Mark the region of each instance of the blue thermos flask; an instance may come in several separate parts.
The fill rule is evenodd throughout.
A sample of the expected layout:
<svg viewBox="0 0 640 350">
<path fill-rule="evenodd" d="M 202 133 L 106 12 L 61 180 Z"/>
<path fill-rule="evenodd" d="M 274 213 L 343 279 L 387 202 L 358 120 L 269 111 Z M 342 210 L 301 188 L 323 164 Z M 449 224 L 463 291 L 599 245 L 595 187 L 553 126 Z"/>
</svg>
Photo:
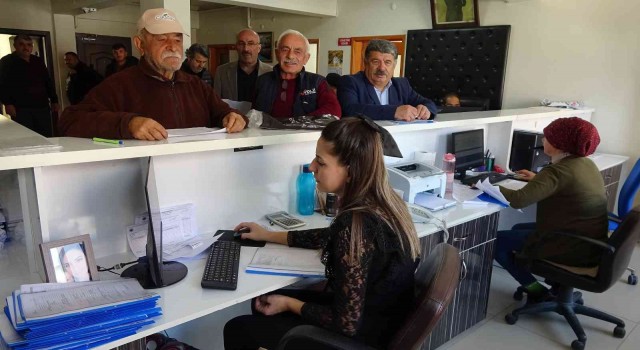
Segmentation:
<svg viewBox="0 0 640 350">
<path fill-rule="evenodd" d="M 310 164 L 304 164 L 302 172 L 298 175 L 297 182 L 297 201 L 298 211 L 300 215 L 312 215 L 314 211 L 315 207 L 315 194 L 316 184 L 315 179 L 312 173 L 309 168 Z"/>
</svg>

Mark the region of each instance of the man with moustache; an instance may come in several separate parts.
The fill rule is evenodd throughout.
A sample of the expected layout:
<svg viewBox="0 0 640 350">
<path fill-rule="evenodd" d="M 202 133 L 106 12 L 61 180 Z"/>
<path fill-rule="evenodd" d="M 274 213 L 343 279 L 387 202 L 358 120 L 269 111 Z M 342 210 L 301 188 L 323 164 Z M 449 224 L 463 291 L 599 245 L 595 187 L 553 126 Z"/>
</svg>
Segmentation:
<svg viewBox="0 0 640 350">
<path fill-rule="evenodd" d="M 43 59 L 32 54 L 33 50 L 33 41 L 31 37 L 25 34 L 19 34 L 14 37 L 13 44 L 15 51 L 3 57 L 0 61 L 0 101 L 4 104 L 7 114 L 16 122 L 46 137 L 53 137 L 53 123 L 51 111 L 58 112 L 59 108 L 58 99 L 53 82 Z"/>
<path fill-rule="evenodd" d="M 209 72 L 206 67 L 209 57 L 206 46 L 200 44 L 194 43 L 187 49 L 185 53 L 187 57 L 181 66 L 181 70 L 185 72 L 193 75 L 197 75 L 205 84 L 209 85 L 213 84 L 212 78 Z"/>
<path fill-rule="evenodd" d="M 304 35 L 297 31 L 289 29 L 283 32 L 278 39 L 278 46 L 275 51 L 279 63 L 274 67 L 272 72 L 262 75 L 257 81 L 257 92 L 253 108 L 281 119 L 302 116 L 319 116 L 328 114 L 340 117 L 342 113 L 337 97 L 330 89 L 325 78 L 319 75 L 305 71 L 304 66 L 310 58 L 308 40 Z"/>
<path fill-rule="evenodd" d="M 374 39 L 369 42 L 365 50 L 364 58 L 365 70 L 356 74 L 343 76 L 338 92 L 338 96 L 345 115 L 363 114 L 375 120 L 396 120 L 407 121 L 433 119 L 437 112 L 435 103 L 419 94 L 411 88 L 409 81 L 405 78 L 392 78 L 398 54 L 394 44 L 386 40 Z"/>
<path fill-rule="evenodd" d="M 167 138 L 167 129 L 197 127 L 226 127 L 229 132 L 238 132 L 243 130 L 246 124 L 245 118 L 232 109 L 217 96 L 212 87 L 202 83 L 198 77 L 180 71 L 182 60 L 184 30 L 172 11 L 161 8 L 146 10 L 138 21 L 138 34 L 134 39 L 134 43 L 143 56 L 139 65 L 124 70 L 106 80 L 92 90 L 80 104 L 71 106 L 65 110 L 59 123 L 61 130 L 65 136 L 114 138 L 119 139 L 161 140 Z"/>
<path fill-rule="evenodd" d="M 250 29 L 244 29 L 237 34 L 236 39 L 236 48 L 239 55 L 238 61 L 227 63 L 217 67 L 214 79 L 214 89 L 221 98 L 237 101 L 247 101 L 251 102 L 255 96 L 256 82 L 259 76 L 272 71 L 272 66 L 258 60 L 258 56 L 261 49 L 260 39 L 258 34 L 254 31 Z"/>
</svg>

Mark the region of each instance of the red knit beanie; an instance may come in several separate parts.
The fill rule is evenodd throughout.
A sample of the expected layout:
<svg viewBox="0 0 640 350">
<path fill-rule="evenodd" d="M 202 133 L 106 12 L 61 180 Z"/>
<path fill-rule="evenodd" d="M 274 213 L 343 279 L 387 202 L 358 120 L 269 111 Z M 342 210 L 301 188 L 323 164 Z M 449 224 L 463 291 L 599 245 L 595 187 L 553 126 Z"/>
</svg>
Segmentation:
<svg viewBox="0 0 640 350">
<path fill-rule="evenodd" d="M 560 150 L 579 156 L 587 156 L 593 154 L 600 142 L 600 138 L 596 126 L 587 121 L 574 116 L 569 118 L 561 118 L 554 121 L 543 129 L 544 136 L 549 143 Z"/>
</svg>

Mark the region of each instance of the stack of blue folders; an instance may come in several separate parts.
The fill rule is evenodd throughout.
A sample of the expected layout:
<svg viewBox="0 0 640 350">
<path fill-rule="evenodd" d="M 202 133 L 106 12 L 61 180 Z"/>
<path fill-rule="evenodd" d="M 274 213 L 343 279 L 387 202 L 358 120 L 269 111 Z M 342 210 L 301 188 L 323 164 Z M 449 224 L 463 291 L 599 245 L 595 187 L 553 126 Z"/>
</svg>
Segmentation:
<svg viewBox="0 0 640 350">
<path fill-rule="evenodd" d="M 144 290 L 135 279 L 120 279 L 118 280 L 53 284 L 42 284 L 24 285 L 6 298 L 5 315 L 0 315 L 0 349 L 87 349 L 135 334 L 141 328 L 155 322 L 152 318 L 162 314 L 161 308 L 157 305 L 158 295 Z"/>
</svg>

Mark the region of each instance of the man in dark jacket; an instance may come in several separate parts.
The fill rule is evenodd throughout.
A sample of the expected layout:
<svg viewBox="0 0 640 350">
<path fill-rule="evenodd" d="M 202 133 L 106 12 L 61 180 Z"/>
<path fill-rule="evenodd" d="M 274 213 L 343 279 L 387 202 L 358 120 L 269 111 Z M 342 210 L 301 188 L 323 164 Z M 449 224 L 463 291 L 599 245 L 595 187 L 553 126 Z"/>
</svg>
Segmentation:
<svg viewBox="0 0 640 350">
<path fill-rule="evenodd" d="M 380 120 L 398 120 L 407 121 L 433 119 L 438 111 L 434 102 L 418 94 L 410 85 L 406 78 L 393 78 L 393 74 L 397 61 L 398 53 L 394 44 L 386 40 L 375 39 L 370 41 L 365 50 L 365 70 L 356 74 L 343 76 L 338 92 L 338 96 L 345 115 L 363 114 L 373 119 Z"/>
<path fill-rule="evenodd" d="M 206 68 L 208 61 L 209 55 L 205 46 L 200 44 L 194 43 L 186 50 L 186 59 L 181 66 L 181 70 L 185 72 L 193 75 L 197 75 L 200 79 L 208 85 L 213 86 L 213 82 L 212 78 L 210 74 Z"/>
<path fill-rule="evenodd" d="M 167 129 L 197 127 L 226 127 L 229 133 L 242 131 L 246 125 L 245 119 L 217 96 L 212 87 L 202 83 L 198 77 L 180 71 L 183 51 L 182 37 L 185 32 L 172 11 L 161 8 L 146 10 L 138 22 L 138 34 L 133 41 L 144 57 L 139 65 L 127 69 L 111 77 L 92 89 L 81 103 L 66 108 L 59 122 L 61 132 L 67 136 L 151 140 L 162 140 L 168 137 Z"/>
<path fill-rule="evenodd" d="M 324 77 L 304 71 L 304 66 L 310 58 L 308 40 L 299 32 L 292 30 L 287 30 L 279 36 L 276 52 L 279 64 L 273 67 L 273 71 L 262 75 L 258 79 L 256 97 L 253 108 L 260 111 L 265 112 L 276 118 L 290 118 L 304 115 L 319 116 L 328 114 L 340 117 L 342 114 L 340 105 L 334 93 L 330 90 Z"/>
<path fill-rule="evenodd" d="M 58 99 L 53 82 L 42 58 L 32 55 L 33 49 L 33 43 L 32 38 L 24 34 L 19 34 L 14 39 L 13 45 L 16 51 L 3 57 L 0 61 L 0 100 L 5 106 L 6 111 L 14 121 L 46 137 L 53 137 L 53 123 L 51 111 L 59 112 Z"/>
<path fill-rule="evenodd" d="M 71 105 L 79 103 L 89 91 L 103 80 L 102 76 L 100 75 L 92 68 L 80 61 L 76 53 L 72 52 L 67 52 L 64 56 L 65 63 L 70 70 L 67 79 L 67 96 Z"/>
<path fill-rule="evenodd" d="M 112 46 L 112 53 L 114 58 L 110 64 L 106 66 L 105 73 L 105 78 L 110 76 L 125 69 L 129 67 L 135 66 L 140 62 L 137 58 L 133 56 L 129 56 L 128 52 L 125 46 L 121 43 L 117 43 Z"/>
</svg>

